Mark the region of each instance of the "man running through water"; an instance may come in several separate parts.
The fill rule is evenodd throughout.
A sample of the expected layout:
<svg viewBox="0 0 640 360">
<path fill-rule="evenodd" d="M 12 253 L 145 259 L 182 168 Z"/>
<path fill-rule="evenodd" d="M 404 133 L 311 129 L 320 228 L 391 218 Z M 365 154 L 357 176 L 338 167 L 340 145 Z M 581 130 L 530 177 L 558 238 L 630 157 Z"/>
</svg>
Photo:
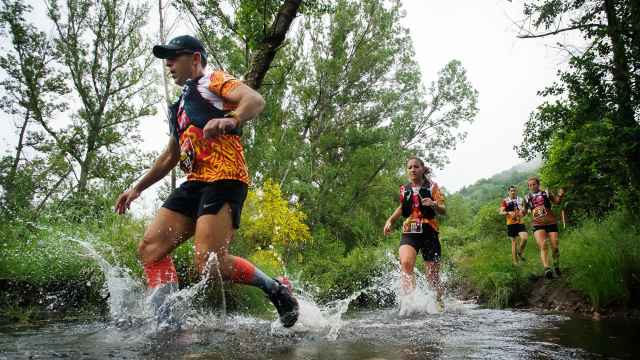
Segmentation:
<svg viewBox="0 0 640 360">
<path fill-rule="evenodd" d="M 410 182 L 400 187 L 400 204 L 385 223 L 383 231 L 385 235 L 389 235 L 394 222 L 401 217 L 408 218 L 403 222 L 399 253 L 402 276 L 402 289 L 405 294 L 413 292 L 416 287 L 414 269 L 418 252 L 422 251 L 425 269 L 425 274 L 430 285 L 436 292 L 438 306 L 443 309 L 443 297 L 444 290 L 440 281 L 439 270 L 441 251 L 441 247 L 438 235 L 438 223 L 435 214 L 444 214 L 446 210 L 444 197 L 437 184 L 428 178 L 429 169 L 420 158 L 412 157 L 407 161 L 407 174 Z"/>
<path fill-rule="evenodd" d="M 523 220 L 524 212 L 525 208 L 523 199 L 517 196 L 517 187 L 512 185 L 508 190 L 508 196 L 502 200 L 500 208 L 500 213 L 506 216 L 507 230 L 507 236 L 511 239 L 512 259 L 513 264 L 516 265 L 521 261 L 526 260 L 523 256 L 528 238 L 528 235 Z"/>
<path fill-rule="evenodd" d="M 544 274 L 547 279 L 553 279 L 553 272 L 549 264 L 548 254 L 545 240 L 549 238 L 552 250 L 552 254 L 556 276 L 561 276 L 559 264 L 559 254 L 558 227 L 556 219 L 551 208 L 552 204 L 559 204 L 564 196 L 564 189 L 559 189 L 558 194 L 554 195 L 546 191 L 540 190 L 540 181 L 538 177 L 532 177 L 528 179 L 528 187 L 530 191 L 525 198 L 525 202 L 526 212 L 532 212 L 532 219 L 533 233 L 540 251 L 540 258 L 544 268 Z"/>
<path fill-rule="evenodd" d="M 166 64 L 176 84 L 182 86 L 182 94 L 176 103 L 169 107 L 171 139 L 152 167 L 137 184 L 120 195 L 115 206 L 118 213 L 123 214 L 142 191 L 163 178 L 178 164 L 187 175 L 187 181 L 172 192 L 147 229 L 138 247 L 138 251 L 147 281 L 149 301 L 159 308 L 167 294 L 177 289 L 178 278 L 170 253 L 181 243 L 194 235 L 195 263 L 201 275 L 210 272 L 209 265 L 218 266 L 224 278 L 233 282 L 251 285 L 262 289 L 277 309 L 281 323 L 286 327 L 292 327 L 298 319 L 298 304 L 287 285 L 269 277 L 247 260 L 227 253 L 235 230 L 239 228 L 242 207 L 247 194 L 249 177 L 240 136 L 243 123 L 257 116 L 264 109 L 264 101 L 260 94 L 238 80 L 220 70 L 206 72 L 207 54 L 201 42 L 192 36 L 185 35 L 174 38 L 167 45 L 155 45 L 152 52 L 157 58 L 166 59 Z M 214 253 L 214 261 L 209 261 Z"/>
</svg>

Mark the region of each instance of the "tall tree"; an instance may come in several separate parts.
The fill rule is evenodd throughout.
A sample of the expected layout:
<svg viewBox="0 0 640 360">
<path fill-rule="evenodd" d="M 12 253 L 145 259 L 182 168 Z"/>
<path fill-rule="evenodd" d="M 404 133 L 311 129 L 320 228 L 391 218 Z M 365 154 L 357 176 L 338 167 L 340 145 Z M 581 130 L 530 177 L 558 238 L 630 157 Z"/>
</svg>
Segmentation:
<svg viewBox="0 0 640 360">
<path fill-rule="evenodd" d="M 524 8 L 531 26 L 521 37 L 526 38 L 550 36 L 567 31 L 580 31 L 590 45 L 583 53 L 571 53 L 570 69 L 560 73 L 560 81 L 546 89 L 541 94 L 561 99 L 541 105 L 528 122 L 523 145 L 519 150 L 522 156 L 532 158 L 537 151 L 546 157 L 554 154 L 553 164 L 567 164 L 557 158 L 563 141 L 590 146 L 608 144 L 606 152 L 594 151 L 583 157 L 584 161 L 597 161 L 601 164 L 609 163 L 611 159 L 619 159 L 622 171 L 615 171 L 611 180 L 632 197 L 637 197 L 630 204 L 638 204 L 637 194 L 640 189 L 640 128 L 638 115 L 640 111 L 640 93 L 636 91 L 640 86 L 640 54 L 637 50 L 638 30 L 637 17 L 638 3 L 633 0 L 594 0 L 566 2 L 555 0 L 529 1 Z M 597 171 L 590 172 L 594 177 L 585 177 L 573 172 L 572 185 L 584 186 L 586 182 L 598 183 L 598 177 L 605 175 L 601 172 L 606 166 L 589 166 L 585 163 L 580 166 L 570 167 L 575 170 L 586 166 Z M 584 139 L 575 135 L 593 134 L 592 128 L 611 129 L 600 133 L 597 139 Z M 535 30 L 543 29 L 542 33 L 531 32 L 531 27 Z"/>
<path fill-rule="evenodd" d="M 247 159 L 255 182 L 260 184 L 270 179 L 279 183 L 284 192 L 303 207 L 314 230 L 326 229 L 331 236 L 342 240 L 348 248 L 357 244 L 376 241 L 379 224 L 396 196 L 388 193 L 399 185 L 398 172 L 409 153 L 424 155 L 433 167 L 446 162 L 444 152 L 465 135 L 457 127 L 472 120 L 476 112 L 476 93 L 469 83 L 460 62 L 453 61 L 444 68 L 428 89 L 424 89 L 407 30 L 400 25 L 401 12 L 400 1 L 361 0 L 305 3 L 299 9 L 300 16 L 280 46 L 263 81 L 255 84 L 268 102 L 260 118 L 246 125 L 244 139 Z M 237 74 L 252 74 L 257 57 L 282 15 L 278 15 L 291 2 L 250 0 L 221 2 L 212 0 L 197 2 L 180 0 L 181 8 L 191 14 L 201 37 L 207 41 L 215 64 Z"/>
<path fill-rule="evenodd" d="M 73 114 L 71 124 L 62 130 L 48 129 L 48 133 L 66 150 L 77 168 L 75 191 L 81 195 L 86 192 L 92 179 L 101 179 L 107 182 L 127 184 L 144 166 L 140 151 L 131 145 L 138 140 L 137 127 L 141 117 L 154 114 L 157 97 L 154 86 L 155 76 L 151 68 L 153 64 L 149 43 L 142 34 L 142 29 L 146 23 L 148 8 L 134 1 L 105 0 L 97 2 L 86 0 L 67 0 L 61 9 L 60 0 L 49 0 L 47 9 L 49 18 L 55 23 L 56 35 L 55 44 L 79 102 L 77 111 Z"/>
<path fill-rule="evenodd" d="M 295 54 L 291 54 L 285 70 L 274 71 L 287 86 L 276 101 L 282 110 L 272 112 L 272 117 L 256 123 L 255 135 L 248 140 L 248 156 L 259 172 L 259 177 L 279 179 L 286 192 L 295 194 L 307 212 L 312 226 L 328 228 L 331 234 L 343 240 L 348 248 L 357 244 L 375 241 L 377 228 L 395 197 L 388 192 L 398 187 L 398 172 L 409 154 L 422 155 L 434 168 L 446 162 L 445 151 L 453 147 L 465 133 L 456 131 L 459 125 L 472 120 L 476 112 L 476 93 L 469 83 L 459 62 L 451 61 L 426 91 L 423 87 L 419 68 L 415 62 L 409 32 L 400 25 L 401 7 L 399 2 L 390 3 L 372 0 L 355 2 L 338 1 L 329 13 L 320 13 L 305 17 L 295 40 Z"/>
<path fill-rule="evenodd" d="M 2 171 L 3 205 L 8 208 L 30 208 L 33 200 L 37 197 L 42 201 L 47 199 L 49 194 L 57 189 L 61 181 L 69 172 L 69 165 L 63 161 L 57 161 L 59 153 L 54 150 L 48 159 L 39 152 L 48 147 L 41 133 L 42 128 L 38 124 L 49 124 L 49 120 L 65 108 L 64 96 L 68 91 L 65 84 L 64 77 L 53 65 L 56 55 L 51 43 L 44 32 L 39 31 L 25 19 L 32 8 L 20 1 L 2 0 L 0 4 L 0 28 L 6 33 L 10 46 L 0 58 L 0 67 L 6 75 L 0 83 L 0 87 L 4 90 L 0 103 L 0 109 L 14 118 L 18 123 L 17 127 L 18 133 L 15 152 L 7 157 L 3 163 Z"/>
</svg>

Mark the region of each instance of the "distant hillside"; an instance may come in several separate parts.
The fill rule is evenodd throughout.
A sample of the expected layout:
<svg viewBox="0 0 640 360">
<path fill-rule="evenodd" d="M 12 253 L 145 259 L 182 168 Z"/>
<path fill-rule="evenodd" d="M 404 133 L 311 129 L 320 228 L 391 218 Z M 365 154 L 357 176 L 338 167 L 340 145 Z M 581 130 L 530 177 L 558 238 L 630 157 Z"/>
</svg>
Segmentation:
<svg viewBox="0 0 640 360">
<path fill-rule="evenodd" d="M 456 193 L 460 195 L 466 200 L 470 201 L 476 209 L 489 201 L 505 196 L 508 185 L 514 185 L 518 186 L 521 195 L 527 191 L 526 184 L 527 178 L 533 175 L 537 175 L 542 163 L 540 160 L 533 160 L 533 161 L 517 165 L 507 170 L 503 171 L 488 178 L 479 180 L 472 185 L 466 186 Z"/>
</svg>

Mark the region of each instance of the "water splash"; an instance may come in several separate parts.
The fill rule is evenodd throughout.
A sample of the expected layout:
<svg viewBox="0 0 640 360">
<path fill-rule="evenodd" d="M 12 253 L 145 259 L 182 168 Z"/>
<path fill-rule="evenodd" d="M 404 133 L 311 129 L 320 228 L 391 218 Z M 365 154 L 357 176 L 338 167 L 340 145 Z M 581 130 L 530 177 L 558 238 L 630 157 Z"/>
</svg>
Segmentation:
<svg viewBox="0 0 640 360">
<path fill-rule="evenodd" d="M 139 280 L 132 278 L 128 268 L 115 264 L 109 263 L 95 248 L 92 244 L 86 241 L 70 238 L 69 240 L 79 244 L 84 251 L 82 255 L 90 258 L 97 263 L 105 278 L 104 286 L 100 294 L 107 299 L 111 318 L 116 320 L 133 317 L 148 317 L 150 314 L 150 308 L 141 301 L 144 297 L 144 284 Z"/>
<path fill-rule="evenodd" d="M 416 288 L 411 294 L 402 294 L 401 287 L 401 278 L 402 274 L 399 263 L 393 254 L 387 252 L 380 265 L 379 275 L 372 280 L 370 285 L 354 292 L 345 298 L 329 302 L 325 304 L 320 304 L 314 300 L 313 287 L 294 279 L 294 290 L 300 305 L 300 314 L 299 319 L 295 326 L 289 329 L 285 329 L 276 321 L 271 324 L 271 335 L 289 336 L 299 333 L 309 333 L 322 336 L 329 341 L 335 341 L 338 337 L 341 330 L 350 325 L 344 318 L 351 304 L 361 296 L 366 295 L 369 300 L 374 302 L 375 308 L 379 310 L 392 306 L 391 315 L 399 318 L 410 317 L 441 313 L 436 300 L 436 292 L 430 288 L 422 271 L 416 269 Z M 458 312 L 468 308 L 465 304 L 445 295 L 444 299 L 446 311 L 454 311 Z M 441 273 L 441 281 L 447 282 L 447 273 Z"/>
<path fill-rule="evenodd" d="M 149 332 L 170 328 L 178 323 L 180 328 L 187 329 L 199 328 L 225 330 L 227 326 L 226 300 L 224 295 L 223 280 L 216 255 L 212 253 L 208 258 L 204 274 L 196 284 L 169 294 L 162 305 L 171 317 L 158 322 L 154 315 L 154 306 L 143 300 L 145 287 L 142 281 L 131 277 L 130 270 L 117 264 L 112 264 L 103 257 L 90 242 L 72 239 L 82 247 L 84 254 L 96 262 L 105 276 L 104 294 L 108 299 L 111 318 L 117 322 L 123 319 L 136 322 L 137 326 L 148 325 Z M 308 334 L 323 337 L 330 341 L 335 341 L 343 329 L 350 326 L 350 322 L 344 318 L 351 304 L 364 294 L 377 309 L 387 309 L 392 306 L 391 313 L 399 318 L 439 313 L 435 292 L 429 288 L 423 272 L 416 269 L 416 288 L 411 294 L 402 295 L 400 289 L 401 272 L 399 262 L 392 253 L 387 253 L 381 263 L 378 276 L 371 281 L 370 285 L 356 291 L 344 298 L 322 304 L 317 301 L 316 292 L 311 284 L 305 284 L 299 280 L 293 280 L 295 295 L 299 302 L 300 312 L 298 322 L 291 328 L 284 328 L 277 319 L 270 323 L 270 334 L 276 336 L 296 336 Z M 215 312 L 203 310 L 193 301 L 212 284 L 220 285 L 220 306 Z M 234 325 L 248 322 L 254 324 L 261 323 L 263 320 L 240 316 L 241 321 L 234 315 Z M 456 301 L 445 297 L 447 311 L 455 307 Z M 107 246 L 107 251 L 114 251 Z M 446 280 L 445 273 L 442 280 Z"/>
<path fill-rule="evenodd" d="M 226 300 L 224 292 L 223 280 L 219 265 L 218 259 L 216 254 L 212 252 L 209 256 L 205 265 L 205 271 L 200 280 L 192 286 L 182 289 L 171 294 L 166 298 L 163 305 L 172 318 L 159 325 L 162 327 L 170 326 L 170 322 L 174 319 L 178 321 L 182 327 L 191 328 L 203 328 L 201 327 L 224 329 L 225 325 L 226 313 Z M 220 307 L 216 313 L 204 312 L 194 304 L 194 299 L 205 291 L 210 285 L 219 285 L 221 299 L 220 303 Z"/>
</svg>

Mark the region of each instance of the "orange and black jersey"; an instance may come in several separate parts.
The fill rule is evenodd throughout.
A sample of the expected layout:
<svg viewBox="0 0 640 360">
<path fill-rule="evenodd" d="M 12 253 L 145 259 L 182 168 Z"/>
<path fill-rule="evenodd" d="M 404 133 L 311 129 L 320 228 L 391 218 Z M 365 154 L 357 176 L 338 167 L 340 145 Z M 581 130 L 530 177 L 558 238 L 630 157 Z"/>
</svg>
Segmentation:
<svg viewBox="0 0 640 360">
<path fill-rule="evenodd" d="M 210 119 L 225 117 L 228 112 L 234 109 L 237 105 L 227 101 L 225 97 L 242 83 L 219 69 L 198 78 L 188 80 L 184 86 L 179 101 L 170 107 L 170 131 L 179 143 L 180 149 L 180 166 L 187 175 L 187 180 L 210 182 L 221 180 L 238 180 L 248 184 L 249 177 L 240 136 L 240 129 L 235 129 L 230 133 L 218 136 L 212 139 L 206 139 L 203 135 L 203 128 Z"/>
<path fill-rule="evenodd" d="M 525 209 L 525 205 L 523 199 L 519 197 L 513 198 L 507 197 L 501 201 L 501 207 L 504 211 L 508 212 L 514 212 L 514 215 L 508 214 L 506 216 L 506 221 L 507 225 L 518 224 L 523 224 L 522 215 Z"/>
</svg>

